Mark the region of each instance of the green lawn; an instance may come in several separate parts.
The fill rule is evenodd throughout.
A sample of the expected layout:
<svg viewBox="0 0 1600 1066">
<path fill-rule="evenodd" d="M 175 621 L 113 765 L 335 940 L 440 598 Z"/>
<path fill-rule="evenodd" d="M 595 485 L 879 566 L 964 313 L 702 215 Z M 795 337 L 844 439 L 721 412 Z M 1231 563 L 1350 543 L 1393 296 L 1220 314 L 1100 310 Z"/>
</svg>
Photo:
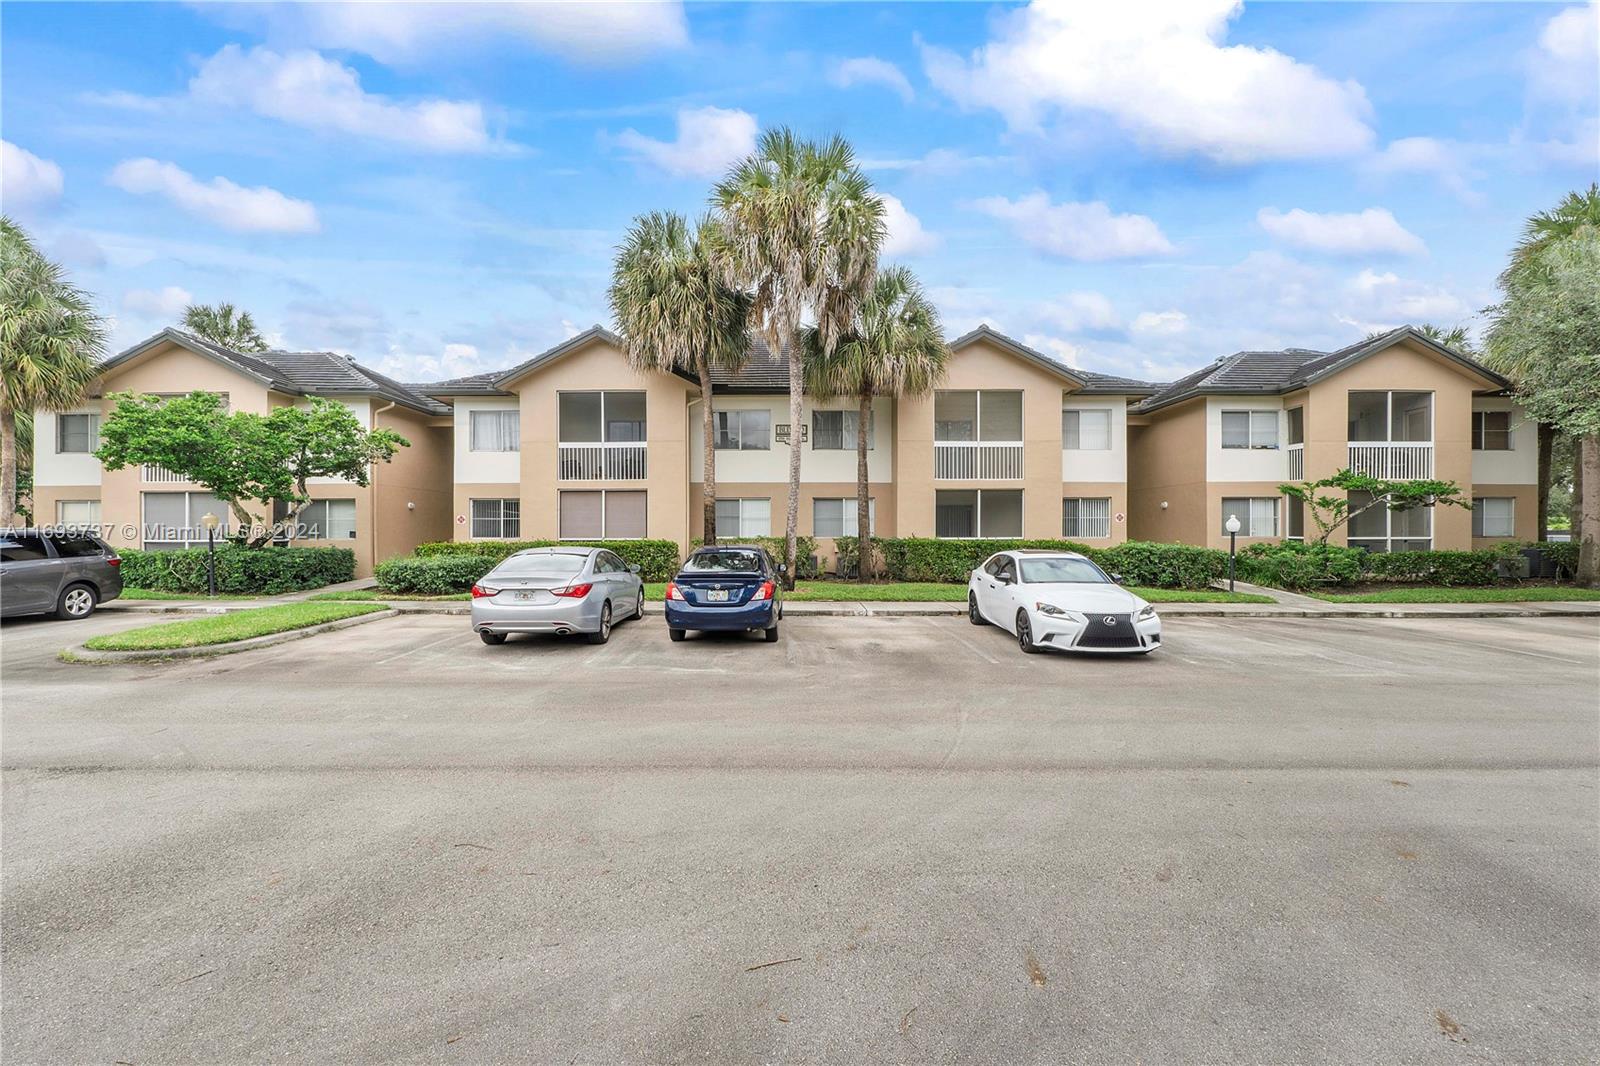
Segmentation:
<svg viewBox="0 0 1600 1066">
<path fill-rule="evenodd" d="M 1406 588 L 1354 594 L 1315 593 L 1316 598 L 1339 603 L 1481 603 L 1559 601 L 1600 601 L 1600 590 L 1559 586 L 1531 586 L 1526 588 L 1510 587 L 1472 588 Z"/>
<path fill-rule="evenodd" d="M 354 604 L 301 602 L 232 612 L 143 627 L 91 638 L 85 646 L 94 650 L 116 651 L 139 650 L 163 650 L 217 645 L 307 627 L 384 610 L 382 604 Z"/>
<path fill-rule="evenodd" d="M 158 590 L 125 587 L 118 598 L 130 600 L 157 601 L 234 601 L 260 598 L 255 595 L 219 594 L 214 597 L 201 593 L 182 593 Z"/>
</svg>

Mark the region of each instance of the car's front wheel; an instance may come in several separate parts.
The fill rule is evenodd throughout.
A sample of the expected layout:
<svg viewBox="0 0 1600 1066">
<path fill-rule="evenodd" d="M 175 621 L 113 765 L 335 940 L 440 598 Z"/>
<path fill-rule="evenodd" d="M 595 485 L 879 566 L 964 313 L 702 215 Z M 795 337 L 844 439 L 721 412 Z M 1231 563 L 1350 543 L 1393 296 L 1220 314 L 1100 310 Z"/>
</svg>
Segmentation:
<svg viewBox="0 0 1600 1066">
<path fill-rule="evenodd" d="M 645 597 L 642 586 L 638 592 L 636 604 L 633 616 L 634 619 L 642 619 L 644 616 L 644 611 Z"/>
<path fill-rule="evenodd" d="M 1040 649 L 1034 642 L 1031 630 L 1031 625 L 1026 609 L 1019 609 L 1016 620 L 1016 633 L 1019 645 L 1022 651 L 1027 654 L 1037 653 Z"/>
<path fill-rule="evenodd" d="M 969 591 L 968 604 L 968 614 L 969 622 L 975 626 L 982 626 L 987 624 L 978 606 L 975 594 Z"/>
<path fill-rule="evenodd" d="M 60 594 L 55 610 L 56 617 L 65 620 L 78 620 L 89 617 L 94 611 L 98 600 L 95 590 L 88 585 L 77 584 L 68 587 Z"/>
<path fill-rule="evenodd" d="M 487 645 L 503 645 L 506 641 L 508 637 L 504 634 L 499 634 L 480 630 L 479 635 L 482 642 Z"/>
<path fill-rule="evenodd" d="M 586 635 L 587 642 L 594 645 L 601 645 L 607 643 L 611 634 L 612 622 L 612 611 L 611 606 L 608 602 L 603 605 L 600 621 L 600 627 L 598 631 Z"/>
</svg>

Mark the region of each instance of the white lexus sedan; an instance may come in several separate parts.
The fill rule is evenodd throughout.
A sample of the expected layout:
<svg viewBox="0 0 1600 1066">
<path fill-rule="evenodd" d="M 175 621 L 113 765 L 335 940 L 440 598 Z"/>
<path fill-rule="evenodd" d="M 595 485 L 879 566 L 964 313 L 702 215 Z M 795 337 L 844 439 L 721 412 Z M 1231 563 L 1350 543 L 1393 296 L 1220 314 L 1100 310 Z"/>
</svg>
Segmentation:
<svg viewBox="0 0 1600 1066">
<path fill-rule="evenodd" d="M 1035 653 L 1046 648 L 1103 653 L 1147 654 L 1161 646 L 1161 623 L 1152 605 L 1120 586 L 1117 580 L 1081 554 L 1039 550 L 1016 550 L 997 553 L 970 574 L 968 602 L 969 619 L 973 625 L 995 624 L 1015 634 L 1023 653 Z"/>
</svg>

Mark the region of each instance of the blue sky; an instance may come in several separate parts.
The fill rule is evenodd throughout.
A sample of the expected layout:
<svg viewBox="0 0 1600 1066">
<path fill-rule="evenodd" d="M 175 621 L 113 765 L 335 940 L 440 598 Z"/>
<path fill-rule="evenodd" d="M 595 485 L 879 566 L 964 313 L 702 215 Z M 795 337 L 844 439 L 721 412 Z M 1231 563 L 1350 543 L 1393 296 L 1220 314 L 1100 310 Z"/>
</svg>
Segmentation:
<svg viewBox="0 0 1600 1066">
<path fill-rule="evenodd" d="M 1250 4 L 1189 0 L 1147 4 L 357 5 L 5 4 L 3 8 L 3 202 L 115 320 L 114 350 L 171 323 L 186 302 L 229 301 L 251 310 L 275 344 L 338 350 L 412 381 L 506 367 L 605 318 L 611 252 L 633 215 L 655 209 L 703 211 L 711 179 L 771 124 L 848 137 L 890 209 L 890 259 L 912 265 L 937 300 L 951 337 L 983 321 L 1082 368 L 1163 380 L 1243 347 L 1333 347 L 1403 322 L 1476 325 L 1522 219 L 1600 174 L 1600 50 L 1595 6 L 1564 4 Z"/>
</svg>

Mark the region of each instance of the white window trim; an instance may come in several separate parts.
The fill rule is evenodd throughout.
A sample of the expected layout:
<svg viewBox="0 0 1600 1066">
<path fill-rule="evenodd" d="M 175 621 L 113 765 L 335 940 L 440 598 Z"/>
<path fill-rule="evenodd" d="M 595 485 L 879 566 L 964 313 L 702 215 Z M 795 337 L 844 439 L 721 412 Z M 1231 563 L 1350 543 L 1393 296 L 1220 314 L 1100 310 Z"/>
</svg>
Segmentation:
<svg viewBox="0 0 1600 1066">
<path fill-rule="evenodd" d="M 58 525 L 76 528 L 99 528 L 101 524 L 101 499 L 59 499 L 56 504 L 56 517 Z M 87 523 L 69 521 L 63 514 L 64 508 L 69 505 L 83 505 L 92 503 L 94 514 L 92 521 Z"/>
<path fill-rule="evenodd" d="M 1476 452 L 1487 452 L 1498 453 L 1515 451 L 1515 422 L 1511 411 L 1476 410 L 1472 412 L 1471 439 L 1471 451 Z M 1507 419 L 1506 440 L 1506 447 L 1493 449 L 1480 446 L 1480 442 L 1487 442 L 1487 429 L 1480 430 L 1480 426 L 1486 421 L 1485 417 L 1490 414 L 1505 415 Z"/>
<path fill-rule="evenodd" d="M 140 491 L 140 512 L 139 545 L 142 550 L 179 550 L 175 549 L 147 549 L 149 543 L 177 543 L 183 548 L 207 546 L 207 538 L 192 539 L 187 537 L 174 538 L 170 540 L 147 537 L 150 527 L 146 514 L 148 499 L 152 496 L 183 496 L 185 505 L 184 526 L 178 527 L 176 531 L 192 533 L 202 529 L 199 516 L 193 514 L 193 497 L 197 495 L 211 495 L 208 491 L 182 490 L 175 492 Z M 220 520 L 216 533 L 218 537 L 227 537 L 233 516 L 230 509 L 224 501 L 219 500 Z"/>
<path fill-rule="evenodd" d="M 735 520 L 737 532 L 725 532 L 722 526 L 722 518 L 717 518 L 717 532 L 719 538 L 726 536 L 739 537 L 771 537 L 772 524 L 771 505 L 772 501 L 770 497 L 719 497 L 714 502 L 719 508 L 725 504 L 737 504 L 739 513 Z M 764 503 L 767 507 L 767 533 L 745 532 L 746 517 L 744 512 L 746 504 Z"/>
<path fill-rule="evenodd" d="M 100 446 L 101 413 L 97 411 L 70 411 L 58 413 L 55 417 L 55 455 L 92 455 Z M 83 451 L 62 449 L 62 441 L 64 429 L 63 419 L 78 417 L 88 418 L 90 422 L 89 445 Z"/>
<path fill-rule="evenodd" d="M 841 418 L 841 440 L 845 439 L 843 421 L 845 417 L 856 417 L 859 423 L 859 410 L 840 408 L 813 408 L 812 413 L 812 430 L 817 428 L 817 416 L 825 414 L 839 414 Z M 841 444 L 838 448 L 817 446 L 816 441 L 820 439 L 820 432 L 811 434 L 811 450 L 816 451 L 834 451 L 857 452 L 857 444 Z M 867 424 L 867 448 L 869 452 L 875 450 L 875 410 L 869 413 Z"/>
<path fill-rule="evenodd" d="M 713 408 L 712 430 L 713 434 L 713 450 L 734 452 L 751 451 L 771 451 L 776 438 L 771 409 L 763 408 Z M 745 414 L 756 414 L 765 415 L 767 419 L 766 442 L 765 447 L 745 447 L 743 419 Z M 719 443 L 721 435 L 718 429 L 718 415 L 737 415 L 738 443 L 733 446 L 724 446 Z"/>
<path fill-rule="evenodd" d="M 329 529 L 319 528 L 319 536 L 296 537 L 291 539 L 330 541 L 341 543 L 358 539 L 358 508 L 354 497 L 328 497 L 312 499 L 296 518 L 296 526 L 309 526 L 306 516 L 307 512 L 317 505 L 323 505 L 323 515 L 329 516 L 329 505 L 333 503 L 351 503 L 351 514 L 350 531 L 347 536 L 328 536 Z M 324 521 L 331 525 L 331 516 Z"/>
<path fill-rule="evenodd" d="M 1498 539 L 1516 537 L 1516 497 L 1512 496 L 1474 498 L 1473 529 L 1472 536 L 1488 539 Z M 1484 527 L 1482 518 L 1486 516 L 1480 512 L 1477 506 L 1480 500 L 1485 503 L 1489 501 L 1503 501 L 1510 505 L 1507 517 L 1510 532 L 1502 533 L 1491 533 Z"/>
</svg>

